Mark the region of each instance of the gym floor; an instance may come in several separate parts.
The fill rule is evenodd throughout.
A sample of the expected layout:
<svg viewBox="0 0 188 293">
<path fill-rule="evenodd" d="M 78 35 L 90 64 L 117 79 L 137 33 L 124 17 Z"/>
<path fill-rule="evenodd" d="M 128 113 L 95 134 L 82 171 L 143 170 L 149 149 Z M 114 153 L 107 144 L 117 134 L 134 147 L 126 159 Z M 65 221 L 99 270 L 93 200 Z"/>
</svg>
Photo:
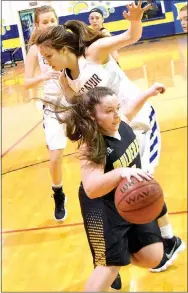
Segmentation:
<svg viewBox="0 0 188 293">
<path fill-rule="evenodd" d="M 69 142 L 64 154 L 62 166 L 64 173 L 64 190 L 68 197 L 68 216 L 64 223 L 58 223 L 53 219 L 54 204 L 51 195 L 51 182 L 48 167 L 48 152 L 46 148 L 42 124 L 42 112 L 36 109 L 35 103 L 29 102 L 28 93 L 23 88 L 24 64 L 20 63 L 15 67 L 5 69 L 2 78 L 2 216 L 2 291 L 37 292 L 48 291 L 79 292 L 83 291 L 85 283 L 93 268 L 92 261 L 82 221 L 77 194 L 80 178 L 79 162 L 74 155 L 77 146 Z M 151 102 L 155 107 L 160 123 L 162 139 L 162 149 L 160 163 L 156 171 L 155 176 L 163 188 L 169 212 L 175 235 L 180 236 L 186 243 L 187 235 L 187 138 L 187 36 L 181 35 L 141 43 L 126 48 L 120 51 L 120 63 L 127 76 L 143 90 L 156 81 L 164 84 L 167 89 L 165 94 L 152 98 Z M 146 269 L 129 266 L 121 268 L 122 284 L 121 292 L 178 292 L 187 292 L 187 253 L 185 249 L 167 271 L 157 274 L 152 274 Z"/>
</svg>

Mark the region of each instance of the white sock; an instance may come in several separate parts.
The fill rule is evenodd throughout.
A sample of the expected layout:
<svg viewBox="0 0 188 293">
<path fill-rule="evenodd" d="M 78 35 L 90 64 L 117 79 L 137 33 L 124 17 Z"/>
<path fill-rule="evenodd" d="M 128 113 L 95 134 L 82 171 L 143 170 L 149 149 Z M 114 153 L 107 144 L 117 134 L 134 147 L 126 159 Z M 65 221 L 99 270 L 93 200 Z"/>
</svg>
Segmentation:
<svg viewBox="0 0 188 293">
<path fill-rule="evenodd" d="M 62 186 L 62 181 L 61 183 L 57 185 L 53 184 L 52 183 L 52 187 L 57 188 L 61 188 Z"/>
<path fill-rule="evenodd" d="M 162 238 L 169 239 L 173 237 L 174 235 L 171 224 L 167 224 L 169 225 L 166 225 L 162 227 L 160 227 L 160 231 L 161 231 Z"/>
</svg>

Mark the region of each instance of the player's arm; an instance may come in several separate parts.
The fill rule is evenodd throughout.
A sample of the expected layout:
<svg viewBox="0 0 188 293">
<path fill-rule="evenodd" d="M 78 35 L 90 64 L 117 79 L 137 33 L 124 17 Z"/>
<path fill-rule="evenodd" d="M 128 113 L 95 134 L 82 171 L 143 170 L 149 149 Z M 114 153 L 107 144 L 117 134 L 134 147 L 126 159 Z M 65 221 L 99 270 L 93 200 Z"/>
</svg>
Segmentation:
<svg viewBox="0 0 188 293">
<path fill-rule="evenodd" d="M 34 74 L 38 64 L 37 53 L 37 47 L 38 46 L 34 45 L 32 46 L 31 46 L 26 57 L 25 66 L 24 83 L 24 87 L 27 89 L 34 87 L 38 85 L 42 82 L 41 76 L 34 77 Z"/>
<path fill-rule="evenodd" d="M 118 64 L 119 62 L 119 55 L 118 51 L 113 51 L 111 54 L 111 55 Z"/>
<path fill-rule="evenodd" d="M 126 177 L 129 181 L 131 176 L 137 177 L 136 178 L 140 181 L 144 180 L 142 178 L 149 180 L 153 177 L 143 171 L 143 170 L 135 168 L 117 168 L 113 170 L 106 173 L 104 173 L 104 167 L 101 165 L 96 164 L 92 162 L 89 162 L 85 160 L 81 160 L 81 173 L 82 181 L 84 188 L 85 191 L 88 197 L 92 199 L 97 198 L 103 196 L 107 194 L 115 188 L 116 188 L 119 183 L 121 179 Z"/>
<path fill-rule="evenodd" d="M 130 99 L 129 100 L 127 103 L 123 115 L 124 113 L 129 122 L 130 121 L 132 120 L 134 116 L 138 113 L 143 106 L 144 104 L 150 97 L 158 95 L 159 93 L 162 94 L 165 92 L 165 88 L 163 84 L 158 83 L 154 83 L 150 88 L 143 92 L 138 95 L 137 97 Z"/>
<path fill-rule="evenodd" d="M 98 40 L 89 46 L 88 51 L 88 56 L 92 59 L 96 61 L 99 61 L 99 55 L 100 57 L 100 62 L 103 63 L 107 62 L 109 56 L 112 52 L 134 43 L 138 41 L 140 38 L 142 34 L 142 24 L 141 20 L 144 12 L 152 5 L 148 4 L 143 8 L 141 8 L 142 1 L 139 1 L 137 6 L 134 2 L 126 6 L 128 10 L 128 14 L 125 10 L 123 14 L 123 15 L 129 22 L 130 20 L 130 25 L 129 29 L 125 32 L 124 33 L 106 38 L 102 38 Z"/>
<path fill-rule="evenodd" d="M 71 99 L 77 95 L 78 94 L 74 91 L 72 89 L 69 85 L 68 82 L 65 72 L 65 70 L 63 70 L 60 74 L 59 79 L 59 83 L 61 87 L 62 91 L 62 92 L 65 96 L 67 100 L 71 102 Z"/>
<path fill-rule="evenodd" d="M 118 168 L 106 173 L 104 173 L 104 167 L 100 165 L 98 165 L 92 162 L 89 162 L 85 160 L 81 160 L 81 174 L 83 186 L 86 193 L 89 198 L 95 198 L 103 196 L 113 190 L 118 184 L 121 180 L 121 168 Z"/>
<path fill-rule="evenodd" d="M 118 64 L 119 62 L 119 54 L 117 50 L 116 50 L 112 52 L 111 51 L 111 55 Z M 104 31 L 103 31 L 105 36 L 112 36 L 109 31 L 105 29 Z"/>
</svg>

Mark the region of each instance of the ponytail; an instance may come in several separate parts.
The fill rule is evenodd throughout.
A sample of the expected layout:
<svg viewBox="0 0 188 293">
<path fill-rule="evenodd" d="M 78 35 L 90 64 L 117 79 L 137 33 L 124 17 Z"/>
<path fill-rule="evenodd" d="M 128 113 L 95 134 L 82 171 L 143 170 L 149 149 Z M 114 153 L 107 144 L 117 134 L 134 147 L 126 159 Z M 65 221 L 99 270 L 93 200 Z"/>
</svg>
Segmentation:
<svg viewBox="0 0 188 293">
<path fill-rule="evenodd" d="M 73 53 L 78 57 L 82 55 L 85 55 L 85 49 L 98 39 L 105 37 L 103 33 L 95 31 L 90 28 L 83 22 L 76 20 L 70 20 L 72 21 L 68 21 L 63 25 L 59 25 L 55 27 L 50 27 L 39 33 L 35 40 L 36 45 L 40 45 L 42 44 L 53 48 L 57 50 L 60 50 L 65 46 Z"/>
<path fill-rule="evenodd" d="M 71 31 L 77 36 L 78 36 L 79 46 L 80 51 L 81 55 L 85 53 L 85 48 L 89 47 L 92 43 L 99 39 L 104 37 L 103 33 L 101 32 L 96 31 L 88 27 L 84 22 L 76 20 L 70 20 L 65 23 L 65 28 Z"/>
</svg>

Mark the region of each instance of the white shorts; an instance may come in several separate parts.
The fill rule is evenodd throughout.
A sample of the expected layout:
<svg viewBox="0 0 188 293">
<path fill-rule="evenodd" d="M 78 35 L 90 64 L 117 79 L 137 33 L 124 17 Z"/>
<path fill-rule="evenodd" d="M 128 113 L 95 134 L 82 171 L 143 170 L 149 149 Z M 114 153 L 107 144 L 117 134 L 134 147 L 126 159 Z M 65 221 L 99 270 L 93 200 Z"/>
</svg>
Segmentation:
<svg viewBox="0 0 188 293">
<path fill-rule="evenodd" d="M 49 150 L 53 151 L 54 150 L 64 149 L 66 147 L 67 139 L 65 131 L 66 131 L 65 124 L 60 124 L 57 119 L 55 114 L 53 113 L 45 113 L 45 110 L 44 112 L 44 116 L 43 125 L 46 139 L 46 143 L 49 149 Z"/>
<path fill-rule="evenodd" d="M 150 129 L 148 130 L 137 130 L 133 129 L 137 137 L 139 143 L 141 160 L 142 170 L 147 171 L 151 174 L 153 174 L 159 162 L 161 147 L 161 139 L 160 130 L 156 115 L 155 116 L 155 111 L 151 105 L 151 109 L 149 117 L 150 123 Z"/>
</svg>

